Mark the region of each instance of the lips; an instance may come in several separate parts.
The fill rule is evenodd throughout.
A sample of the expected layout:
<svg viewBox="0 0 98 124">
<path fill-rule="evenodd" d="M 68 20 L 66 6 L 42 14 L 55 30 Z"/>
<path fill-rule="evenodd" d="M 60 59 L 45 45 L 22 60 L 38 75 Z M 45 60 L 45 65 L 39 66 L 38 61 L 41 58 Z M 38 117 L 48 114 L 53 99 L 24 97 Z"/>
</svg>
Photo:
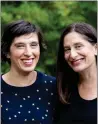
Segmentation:
<svg viewBox="0 0 98 124">
<path fill-rule="evenodd" d="M 32 65 L 33 61 L 33 57 L 32 59 L 24 59 L 22 60 L 25 65 L 28 66 Z"/>
<path fill-rule="evenodd" d="M 71 62 L 72 65 L 75 66 L 79 65 L 84 58 L 80 58 L 82 59 L 79 59 L 72 61 Z"/>
</svg>

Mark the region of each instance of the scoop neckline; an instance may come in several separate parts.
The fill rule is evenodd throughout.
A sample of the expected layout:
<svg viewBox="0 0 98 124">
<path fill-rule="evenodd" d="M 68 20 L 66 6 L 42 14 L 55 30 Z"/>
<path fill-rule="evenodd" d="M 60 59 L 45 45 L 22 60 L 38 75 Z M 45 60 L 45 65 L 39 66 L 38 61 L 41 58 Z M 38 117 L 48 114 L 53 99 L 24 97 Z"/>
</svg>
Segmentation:
<svg viewBox="0 0 98 124">
<path fill-rule="evenodd" d="M 1 80 L 5 83 L 3 83 L 6 87 L 15 88 L 28 88 L 36 84 L 39 76 L 39 71 L 34 70 L 38 73 L 37 74 L 35 82 L 27 86 L 17 86 L 11 85 L 7 83 L 6 84 L 6 80 L 5 82 L 4 79 L 2 77 L 4 74 L 1 75 Z"/>
<path fill-rule="evenodd" d="M 97 97 L 93 99 L 89 100 L 88 99 L 84 99 L 84 98 L 80 96 L 78 88 L 78 85 L 76 89 L 77 89 L 77 94 L 80 100 L 86 102 L 92 102 L 98 99 L 97 98 Z"/>
</svg>

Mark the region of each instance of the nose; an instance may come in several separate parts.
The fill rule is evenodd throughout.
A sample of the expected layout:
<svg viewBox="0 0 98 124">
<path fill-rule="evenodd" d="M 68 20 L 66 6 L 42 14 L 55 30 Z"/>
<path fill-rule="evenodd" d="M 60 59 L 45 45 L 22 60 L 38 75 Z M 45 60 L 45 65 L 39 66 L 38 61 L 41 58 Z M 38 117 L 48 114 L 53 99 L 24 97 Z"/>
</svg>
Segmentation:
<svg viewBox="0 0 98 124">
<path fill-rule="evenodd" d="M 25 48 L 24 55 L 29 57 L 30 56 L 32 55 L 32 49 L 28 46 Z"/>
<path fill-rule="evenodd" d="M 70 57 L 71 59 L 75 59 L 76 58 L 78 54 L 76 50 L 75 49 L 71 49 L 70 53 Z"/>
</svg>

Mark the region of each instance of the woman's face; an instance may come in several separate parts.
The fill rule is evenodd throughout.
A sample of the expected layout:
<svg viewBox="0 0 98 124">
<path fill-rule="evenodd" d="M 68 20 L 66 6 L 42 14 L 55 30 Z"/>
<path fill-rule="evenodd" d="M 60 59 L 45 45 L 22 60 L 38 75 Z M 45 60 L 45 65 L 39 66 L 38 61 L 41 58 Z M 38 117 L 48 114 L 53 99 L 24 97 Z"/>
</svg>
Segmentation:
<svg viewBox="0 0 98 124">
<path fill-rule="evenodd" d="M 83 71 L 88 68 L 94 64 L 96 64 L 95 59 L 95 54 L 97 54 L 97 50 L 96 45 L 93 45 L 86 40 L 82 35 L 76 32 L 72 32 L 68 34 L 64 37 L 64 44 L 63 42 L 64 50 L 64 57 L 67 62 L 72 69 L 76 72 L 80 72 Z"/>
<path fill-rule="evenodd" d="M 10 58 L 11 64 L 11 68 L 20 72 L 20 71 L 25 72 L 29 72 L 33 71 L 36 66 L 36 65 L 38 62 L 40 54 L 40 48 L 37 34 L 35 33 L 29 33 L 31 34 L 22 35 L 18 37 L 15 37 L 15 38 L 12 43 L 10 49 L 10 53 L 8 54 L 8 58 Z"/>
</svg>

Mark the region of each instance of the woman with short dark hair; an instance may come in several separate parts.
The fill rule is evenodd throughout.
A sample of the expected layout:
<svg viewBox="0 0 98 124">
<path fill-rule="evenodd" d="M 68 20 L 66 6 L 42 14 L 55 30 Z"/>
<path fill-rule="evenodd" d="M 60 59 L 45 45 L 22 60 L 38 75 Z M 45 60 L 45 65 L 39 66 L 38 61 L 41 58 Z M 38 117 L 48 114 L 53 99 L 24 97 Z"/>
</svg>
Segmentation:
<svg viewBox="0 0 98 124">
<path fill-rule="evenodd" d="M 10 64 L 10 70 L 6 73 L 1 75 L 1 107 L 2 105 L 1 112 L 1 117 L 3 124 L 52 124 L 53 119 L 53 115 L 56 99 L 55 100 L 56 91 L 55 78 L 51 76 L 49 76 L 43 73 L 36 70 L 35 69 L 36 66 L 42 53 L 46 48 L 46 46 L 43 40 L 43 37 L 41 32 L 39 28 L 29 22 L 23 20 L 19 20 L 11 23 L 7 25 L 5 29 L 2 37 L 1 50 L 1 55 L 2 61 L 7 62 Z"/>
</svg>

